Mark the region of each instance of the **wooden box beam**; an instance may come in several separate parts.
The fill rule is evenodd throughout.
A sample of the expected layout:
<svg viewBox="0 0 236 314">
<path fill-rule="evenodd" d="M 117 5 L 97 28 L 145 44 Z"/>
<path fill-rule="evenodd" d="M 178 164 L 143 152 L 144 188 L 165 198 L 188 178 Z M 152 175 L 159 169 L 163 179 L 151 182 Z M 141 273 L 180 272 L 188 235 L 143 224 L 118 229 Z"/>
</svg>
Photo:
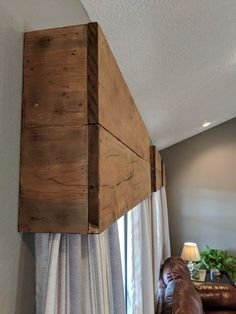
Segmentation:
<svg viewBox="0 0 236 314">
<path fill-rule="evenodd" d="M 89 227 L 90 232 L 96 232 L 97 230 L 104 229 L 115 221 L 129 210 L 146 198 L 151 192 L 150 163 L 140 157 L 121 142 L 109 132 L 106 131 L 102 126 L 92 125 L 88 127 L 92 134 L 98 134 L 99 140 L 99 149 L 94 155 L 99 157 L 97 160 L 98 164 L 93 167 L 89 167 L 89 174 L 91 177 L 90 184 L 91 189 L 89 191 L 89 199 L 92 203 L 95 199 L 100 202 L 95 206 L 89 204 Z M 94 197 L 94 187 L 91 183 L 94 178 L 98 178 L 99 182 L 97 185 L 100 188 L 96 190 L 98 196 Z M 91 162 L 94 163 L 93 153 Z"/>
<path fill-rule="evenodd" d="M 166 186 L 166 175 L 165 164 L 162 159 L 162 186 Z"/>
<path fill-rule="evenodd" d="M 19 231 L 24 232 L 94 233 L 99 233 L 148 196 L 151 192 L 150 149 L 150 141 L 148 133 L 105 38 L 97 23 L 26 33 L 24 47 L 24 77 L 22 123 L 21 153 L 20 200 Z"/>
<path fill-rule="evenodd" d="M 155 192 L 160 189 L 163 184 L 162 164 L 162 161 L 161 156 L 158 150 L 156 149 L 155 145 L 152 145 L 150 148 L 151 166 L 151 178 L 152 192 Z"/>
</svg>

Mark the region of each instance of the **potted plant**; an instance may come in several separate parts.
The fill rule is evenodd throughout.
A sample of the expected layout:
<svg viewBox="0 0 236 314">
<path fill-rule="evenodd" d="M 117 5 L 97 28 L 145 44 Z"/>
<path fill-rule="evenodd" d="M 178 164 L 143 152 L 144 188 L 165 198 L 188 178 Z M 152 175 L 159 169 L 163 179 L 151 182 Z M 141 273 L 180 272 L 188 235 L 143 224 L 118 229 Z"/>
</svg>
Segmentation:
<svg viewBox="0 0 236 314">
<path fill-rule="evenodd" d="M 201 251 L 200 254 L 201 259 L 199 263 L 199 268 L 210 270 L 211 269 L 218 269 L 219 271 L 223 271 L 228 273 L 228 274 L 235 283 L 236 281 L 236 257 L 232 256 L 228 252 L 224 250 L 214 249 L 207 246 L 206 250 Z"/>
</svg>

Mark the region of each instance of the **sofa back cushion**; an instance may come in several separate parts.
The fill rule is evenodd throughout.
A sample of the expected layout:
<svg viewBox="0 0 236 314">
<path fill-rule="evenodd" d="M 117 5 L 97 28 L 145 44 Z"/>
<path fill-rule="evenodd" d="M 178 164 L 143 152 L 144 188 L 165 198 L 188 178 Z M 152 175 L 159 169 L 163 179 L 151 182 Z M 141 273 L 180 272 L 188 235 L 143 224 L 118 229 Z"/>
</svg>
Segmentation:
<svg viewBox="0 0 236 314">
<path fill-rule="evenodd" d="M 198 293 L 191 282 L 191 281 L 179 278 L 181 279 L 172 280 L 166 287 L 164 301 L 162 311 L 163 314 L 204 314 L 202 304 L 200 297 Z"/>
<path fill-rule="evenodd" d="M 162 273 L 163 281 L 166 285 L 166 287 L 163 305 L 162 312 L 164 314 L 204 314 L 201 299 L 198 293 L 192 284 L 189 270 L 184 260 L 179 257 L 171 257 L 166 260 L 163 266 Z"/>
</svg>

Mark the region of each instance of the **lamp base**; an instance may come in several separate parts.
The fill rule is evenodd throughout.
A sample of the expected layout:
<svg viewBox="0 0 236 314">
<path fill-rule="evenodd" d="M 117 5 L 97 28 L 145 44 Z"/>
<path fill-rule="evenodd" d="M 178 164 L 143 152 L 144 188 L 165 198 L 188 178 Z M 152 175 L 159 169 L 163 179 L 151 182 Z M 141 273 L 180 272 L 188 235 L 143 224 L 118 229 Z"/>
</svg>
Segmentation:
<svg viewBox="0 0 236 314">
<path fill-rule="evenodd" d="M 190 272 L 190 274 L 192 274 L 194 270 L 194 263 L 191 261 L 189 261 L 187 265 L 188 268 Z"/>
<path fill-rule="evenodd" d="M 198 267 L 197 269 L 196 264 L 191 261 L 189 261 L 187 265 L 188 268 L 192 279 L 197 279 L 199 278 L 198 271 Z"/>
</svg>

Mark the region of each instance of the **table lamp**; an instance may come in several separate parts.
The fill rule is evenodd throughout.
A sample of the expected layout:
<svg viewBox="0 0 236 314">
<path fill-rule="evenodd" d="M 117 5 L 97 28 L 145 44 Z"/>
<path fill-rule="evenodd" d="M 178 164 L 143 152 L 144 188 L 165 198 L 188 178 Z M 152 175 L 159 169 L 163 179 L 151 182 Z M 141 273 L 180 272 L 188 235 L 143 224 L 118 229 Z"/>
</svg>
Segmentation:
<svg viewBox="0 0 236 314">
<path fill-rule="evenodd" d="M 181 256 L 184 260 L 188 262 L 188 264 L 187 265 L 192 276 L 194 269 L 194 263 L 192 262 L 196 262 L 200 261 L 200 256 L 198 248 L 196 243 L 189 242 L 185 242 L 183 248 Z"/>
</svg>

